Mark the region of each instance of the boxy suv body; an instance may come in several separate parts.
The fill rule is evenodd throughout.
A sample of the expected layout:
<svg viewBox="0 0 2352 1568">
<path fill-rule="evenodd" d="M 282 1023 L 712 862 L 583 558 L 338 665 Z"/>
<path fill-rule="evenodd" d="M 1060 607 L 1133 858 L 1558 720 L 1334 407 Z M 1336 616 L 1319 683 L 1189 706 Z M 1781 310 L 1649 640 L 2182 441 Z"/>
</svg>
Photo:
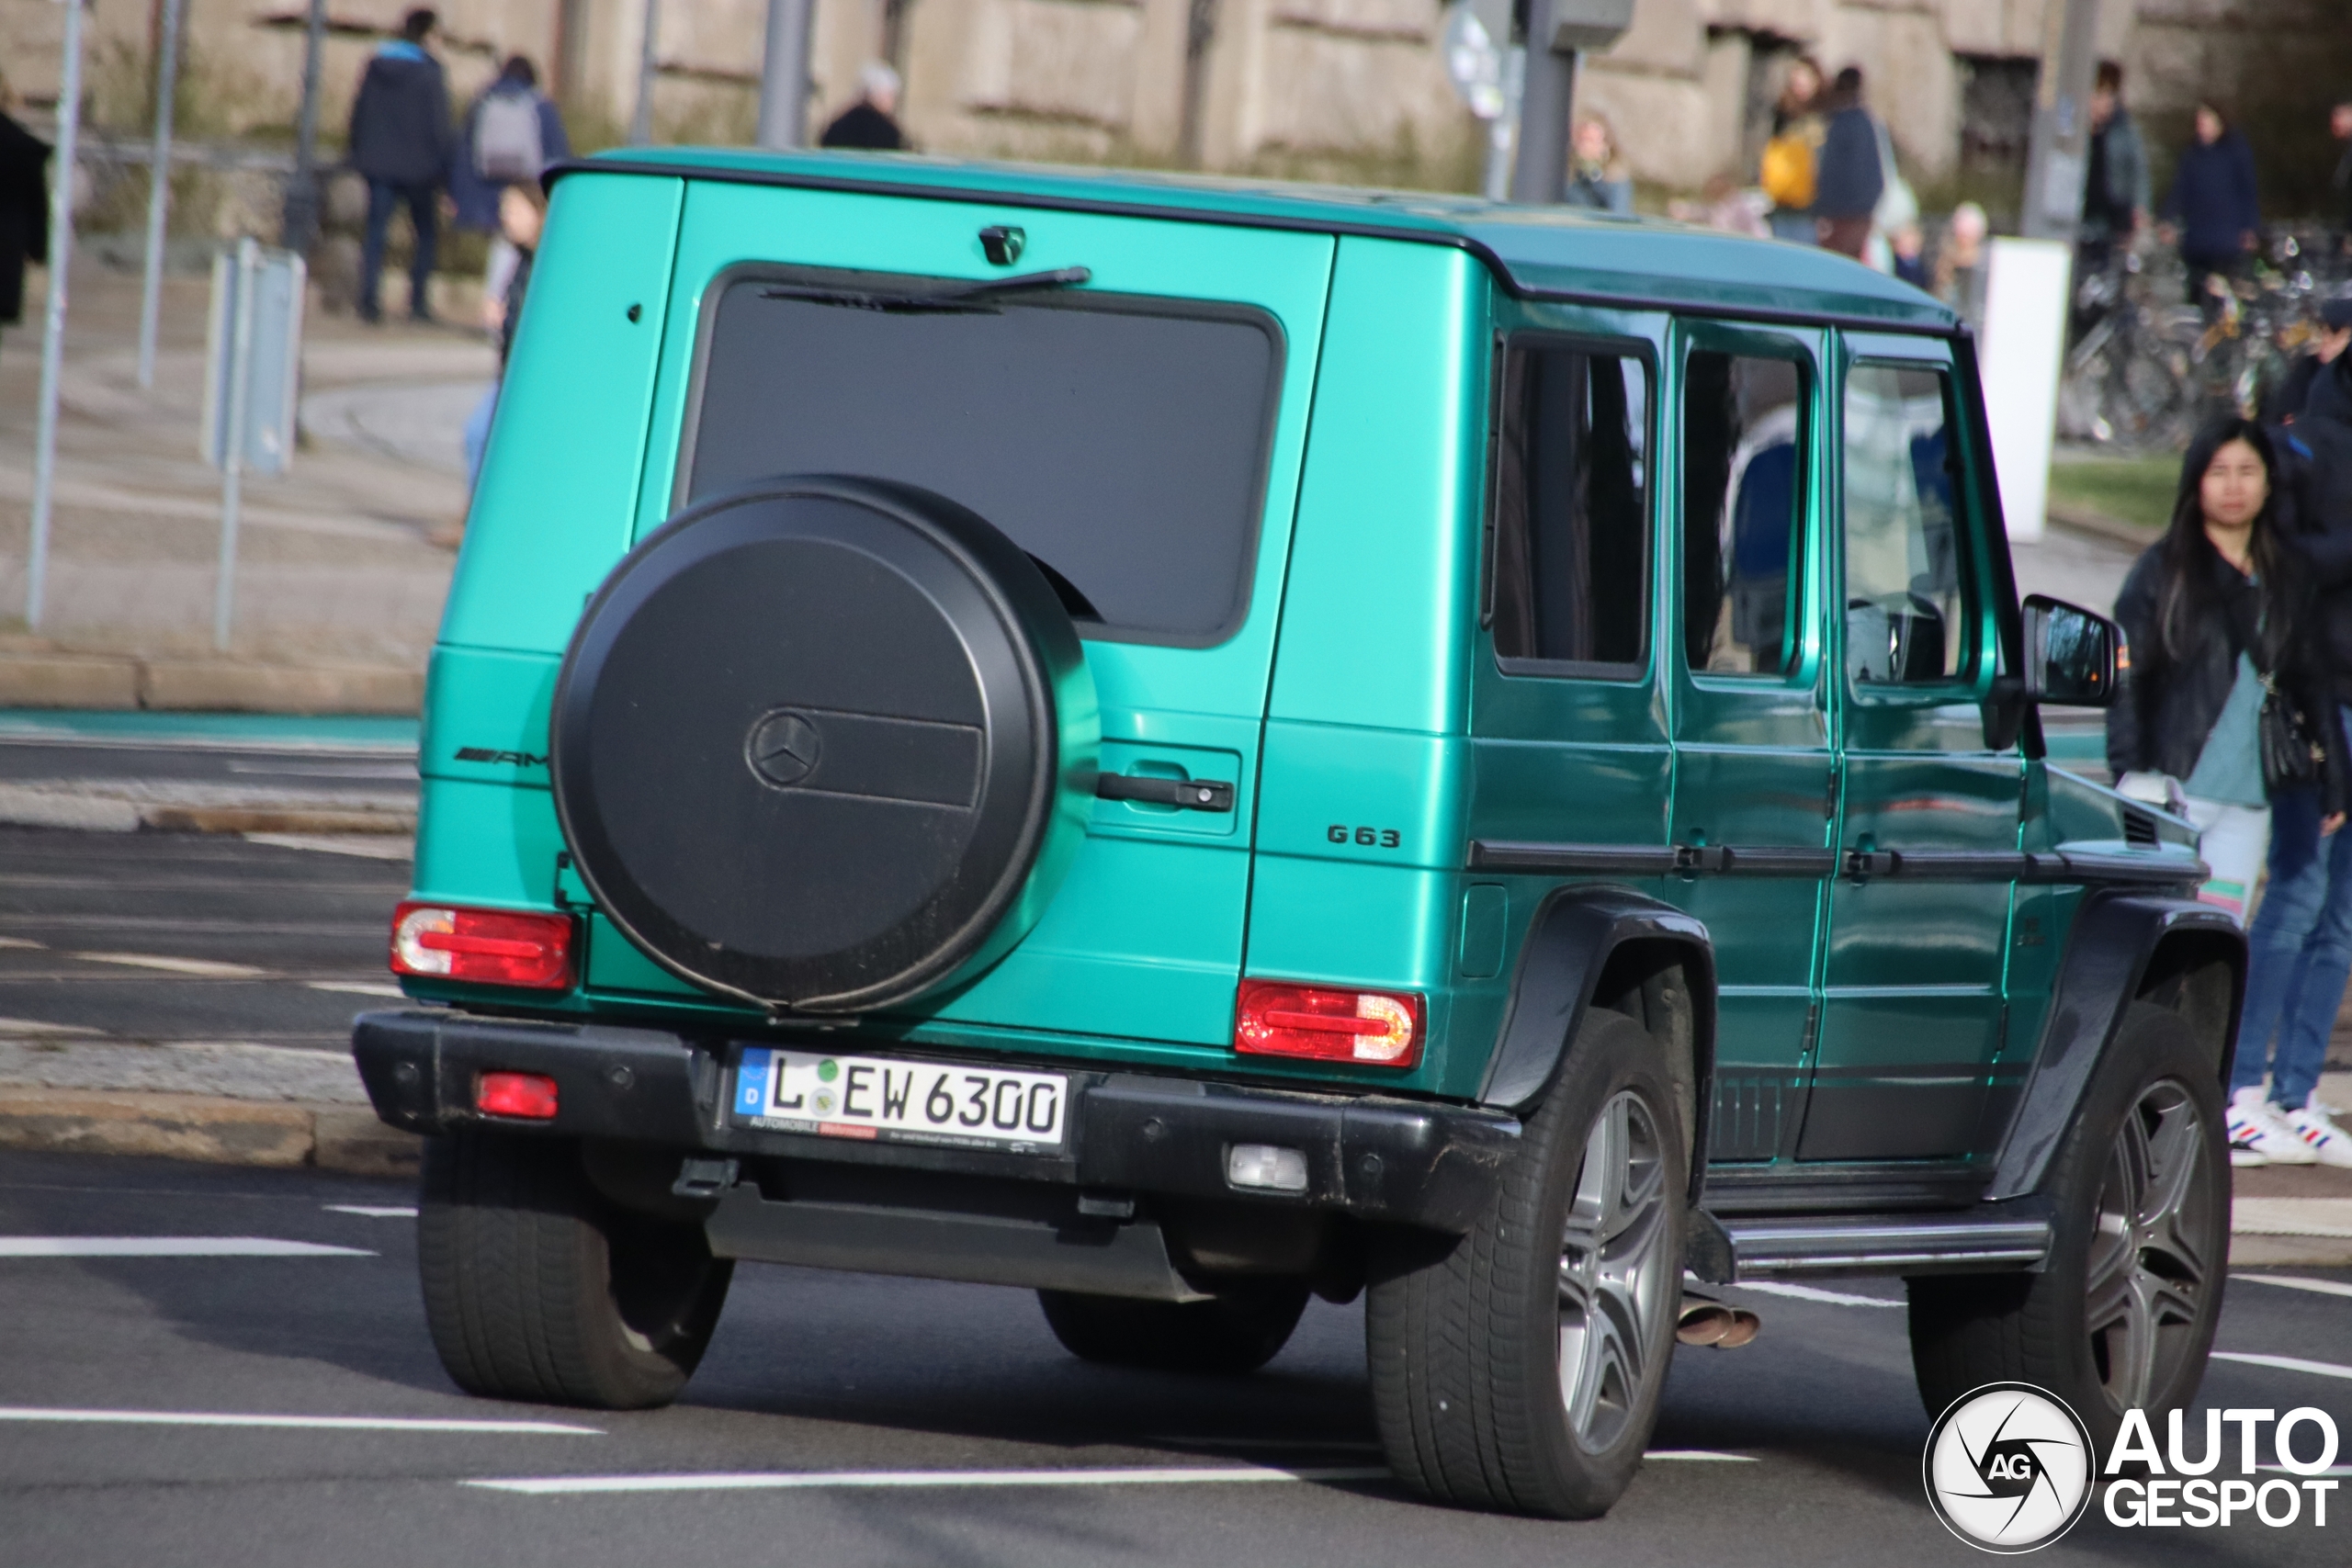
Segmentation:
<svg viewBox="0 0 2352 1568">
<path fill-rule="evenodd" d="M 885 159 L 676 152 L 562 168 L 429 681 L 415 892 L 396 916 L 393 962 L 416 1006 L 360 1018 L 354 1050 L 380 1115 L 428 1135 L 420 1253 L 433 1336 L 455 1379 L 481 1394 L 620 1406 L 673 1397 L 707 1341 L 738 1258 L 1035 1287 L 1061 1341 L 1086 1358 L 1231 1373 L 1273 1355 L 1308 1299 L 1365 1292 L 1372 1387 L 1392 1468 L 1430 1495 L 1558 1516 L 1605 1509 L 1637 1465 L 1675 1341 L 1686 1280 L 1904 1274 L 1928 1403 L 2006 1377 L 2056 1389 L 2099 1428 L 2193 1394 L 2217 1314 L 2228 1205 L 2221 1109 L 2244 961 L 2236 929 L 2189 897 L 2200 871 L 2183 826 L 2043 764 L 2037 704 L 2104 702 L 2117 673 L 2114 628 L 2072 607 L 2015 599 L 1969 335 L 1929 299 L 1826 254 L 1643 223 L 1474 203 Z"/>
</svg>

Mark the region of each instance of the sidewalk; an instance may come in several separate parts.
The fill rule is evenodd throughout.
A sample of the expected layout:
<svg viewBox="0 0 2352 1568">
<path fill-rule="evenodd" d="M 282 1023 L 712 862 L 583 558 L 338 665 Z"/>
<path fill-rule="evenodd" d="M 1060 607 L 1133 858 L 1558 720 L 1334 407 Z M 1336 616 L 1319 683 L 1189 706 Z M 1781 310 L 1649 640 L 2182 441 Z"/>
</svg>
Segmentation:
<svg viewBox="0 0 2352 1568">
<path fill-rule="evenodd" d="M 142 393 L 134 379 L 140 278 L 84 259 L 74 266 L 62 389 L 47 615 L 39 637 L 22 627 L 40 355 L 40 326 L 31 321 L 0 337 L 0 706 L 239 708 L 297 712 L 413 712 L 454 558 L 426 537 L 460 518 L 466 500 L 458 431 L 495 367 L 494 352 L 474 333 L 397 324 L 373 328 L 313 309 L 307 313 L 303 365 L 306 443 L 286 476 L 246 479 L 231 657 L 215 656 L 210 637 L 219 536 L 219 477 L 197 457 L 209 283 L 202 277 L 167 278 L 155 389 Z M 38 302 L 44 281 L 38 269 L 28 277 L 28 299 Z"/>
</svg>

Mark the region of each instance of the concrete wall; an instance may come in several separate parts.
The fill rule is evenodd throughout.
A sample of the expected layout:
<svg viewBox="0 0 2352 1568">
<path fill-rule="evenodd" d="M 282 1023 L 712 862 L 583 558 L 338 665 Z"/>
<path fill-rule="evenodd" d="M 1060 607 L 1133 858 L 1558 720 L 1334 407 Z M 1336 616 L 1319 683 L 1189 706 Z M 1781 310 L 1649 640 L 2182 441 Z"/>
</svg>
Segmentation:
<svg viewBox="0 0 2352 1568">
<path fill-rule="evenodd" d="M 918 144 L 938 152 L 1161 163 L 1197 159 L 1213 168 L 1296 173 L 1328 166 L 1405 181 L 1460 178 L 1479 129 L 1452 94 L 1433 44 L 1442 21 L 1439 0 L 913 0 L 903 14 L 904 119 Z M 1933 180 L 1956 158 L 1965 57 L 2041 55 L 2056 0 L 1639 0 L 1634 27 L 1612 51 L 1584 62 L 1580 102 L 1610 116 L 1636 175 L 1652 184 L 1692 189 L 1718 172 L 1752 179 L 1753 121 L 1789 50 L 1804 48 L 1831 70 L 1858 63 L 1914 175 Z M 460 100 L 479 88 L 506 51 L 529 53 L 547 70 L 561 56 L 575 101 L 610 127 L 626 126 L 635 101 L 645 0 L 441 0 L 453 89 Z M 657 132 L 718 141 L 750 137 L 763 46 L 766 0 L 661 0 L 657 37 Z M 188 0 L 200 92 L 222 131 L 289 120 L 299 90 L 302 34 L 266 19 L 300 13 L 300 0 Z M 2196 92 L 2215 38 L 2260 0 L 2107 0 L 2103 42 L 2132 70 L 2134 102 L 2161 107 Z M 882 50 L 886 0 L 818 0 L 809 124 L 816 129 L 854 97 L 857 68 Z M 35 102 L 54 96 L 61 9 L 55 0 L 0 0 L 0 62 Z M 159 0 L 92 0 L 93 71 L 132 99 Z M 327 47 L 324 120 L 339 128 L 374 37 L 339 31 Z M 407 0 L 332 0 L 331 17 L 356 28 L 392 28 Z M 1187 44 L 1205 22 L 1204 48 Z"/>
</svg>

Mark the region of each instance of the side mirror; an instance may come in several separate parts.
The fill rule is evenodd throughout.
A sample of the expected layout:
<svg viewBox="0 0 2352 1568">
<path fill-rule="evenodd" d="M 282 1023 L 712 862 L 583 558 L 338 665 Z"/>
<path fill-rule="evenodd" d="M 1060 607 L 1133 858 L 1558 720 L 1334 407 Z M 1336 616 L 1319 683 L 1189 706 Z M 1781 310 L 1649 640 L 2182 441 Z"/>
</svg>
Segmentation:
<svg viewBox="0 0 2352 1568">
<path fill-rule="evenodd" d="M 2129 666 L 2124 634 L 2110 619 L 2041 594 L 2029 595 L 2022 604 L 2024 640 L 2023 695 L 2028 702 L 2103 708 L 2112 701 L 2120 671 Z"/>
</svg>

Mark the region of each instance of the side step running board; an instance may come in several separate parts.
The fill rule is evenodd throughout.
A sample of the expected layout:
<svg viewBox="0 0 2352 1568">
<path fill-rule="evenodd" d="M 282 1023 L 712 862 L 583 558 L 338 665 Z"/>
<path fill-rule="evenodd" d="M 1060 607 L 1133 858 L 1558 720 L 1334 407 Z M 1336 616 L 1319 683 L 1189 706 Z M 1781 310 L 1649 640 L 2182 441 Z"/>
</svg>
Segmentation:
<svg viewBox="0 0 2352 1568">
<path fill-rule="evenodd" d="M 2052 1242 L 2052 1226 L 2045 1213 L 2015 1202 L 1954 1213 L 1892 1215 L 1750 1216 L 1711 1218 L 1727 1247 L 1716 1249 L 1695 1235 L 1691 1265 L 1698 1269 L 1703 1258 L 1719 1269 L 1728 1263 L 1728 1281 L 1797 1276 L 1917 1274 L 1991 1270 L 2037 1270 L 2044 1265 Z"/>
</svg>

